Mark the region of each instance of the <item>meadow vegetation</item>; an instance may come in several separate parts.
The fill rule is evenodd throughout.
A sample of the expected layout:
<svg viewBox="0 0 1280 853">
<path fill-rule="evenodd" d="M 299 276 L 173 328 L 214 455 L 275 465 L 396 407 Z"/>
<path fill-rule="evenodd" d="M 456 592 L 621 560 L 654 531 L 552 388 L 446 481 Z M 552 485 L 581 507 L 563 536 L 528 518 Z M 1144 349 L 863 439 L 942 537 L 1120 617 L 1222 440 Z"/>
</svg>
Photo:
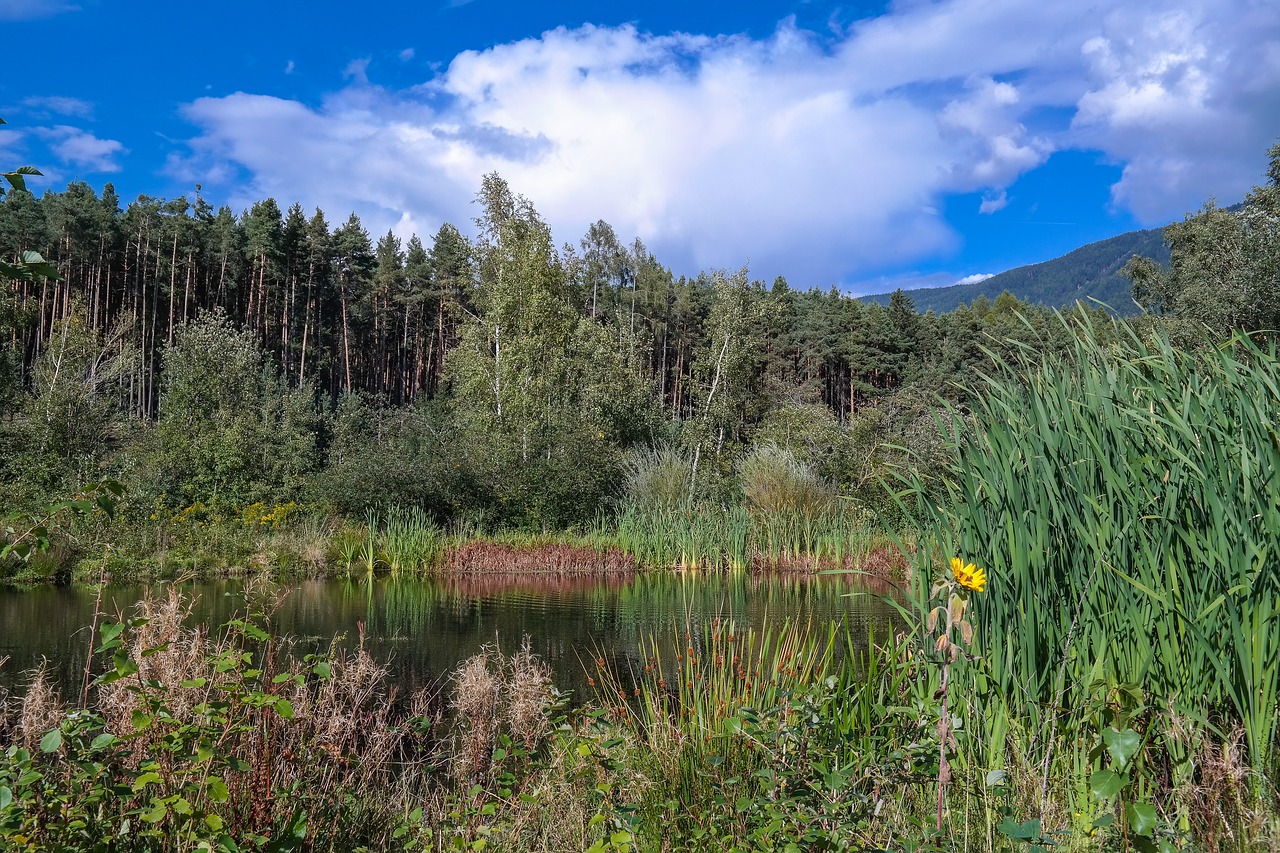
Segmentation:
<svg viewBox="0 0 1280 853">
<path fill-rule="evenodd" d="M 483 183 L 476 243 L 446 230 L 407 262 L 390 236 L 366 252 L 357 220 L 330 234 L 323 220 L 294 234 L 313 254 L 310 280 L 271 243 L 274 201 L 245 215 L 241 291 L 213 277 L 212 249 L 192 245 L 180 301 L 176 224 L 165 277 L 120 277 L 114 294 L 73 239 L 9 267 L 7 414 L 1 426 L 7 520 L 0 566 L 7 577 L 80 579 L 216 571 L 286 579 L 292 573 L 589 573 L 611 578 L 639 570 L 897 572 L 901 625 L 863 646 L 831 626 L 790 624 L 757 632 L 727 621 L 682 625 L 673 659 L 656 640 L 639 661 L 588 663 L 594 695 L 565 699 L 530 649 L 486 649 L 433 689 L 402 697 L 368 654 L 303 655 L 272 631 L 268 597 L 219 629 L 186 625 L 181 597 L 145 603 L 135 615 L 94 625 L 95 664 L 74 696 L 39 676 L 0 713 L 0 839 L 14 850 L 692 849 L 779 850 L 1247 850 L 1280 848 L 1280 504 L 1274 499 L 1280 462 L 1280 359 L 1276 327 L 1280 146 L 1269 178 L 1237 212 L 1208 208 L 1171 231 L 1171 268 L 1131 263 L 1136 298 L 1152 313 L 1127 322 L 1084 307 L 1056 315 L 1003 300 L 943 316 L 917 315 L 904 293 L 882 308 L 721 272 L 678 284 L 639 246 L 624 251 L 599 222 L 576 252 L 558 251 L 532 206 L 493 175 Z M 37 202 L 16 188 L 5 196 L 0 222 L 86 202 L 81 191 Z M 129 228 L 161 215 L 143 204 Z"/>
</svg>

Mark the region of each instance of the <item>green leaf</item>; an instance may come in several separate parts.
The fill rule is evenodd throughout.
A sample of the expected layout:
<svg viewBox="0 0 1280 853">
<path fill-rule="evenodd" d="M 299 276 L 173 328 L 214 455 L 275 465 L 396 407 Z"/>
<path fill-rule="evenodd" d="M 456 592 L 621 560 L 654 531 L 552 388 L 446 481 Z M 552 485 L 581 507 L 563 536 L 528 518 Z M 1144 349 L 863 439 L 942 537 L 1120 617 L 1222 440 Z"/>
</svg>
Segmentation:
<svg viewBox="0 0 1280 853">
<path fill-rule="evenodd" d="M 1126 808 L 1126 817 L 1131 831 L 1136 835 L 1150 837 L 1159 822 L 1158 814 L 1152 805 L 1145 803 L 1129 803 Z"/>
<path fill-rule="evenodd" d="M 113 664 L 117 678 L 124 678 L 132 675 L 138 673 L 138 666 L 123 649 L 117 649 L 113 656 Z"/>
<path fill-rule="evenodd" d="M 56 751 L 62 746 L 63 740 L 63 736 L 60 729 L 55 728 L 44 735 L 39 744 L 41 751 L 45 753 L 51 753 Z"/>
<path fill-rule="evenodd" d="M 207 781 L 206 785 L 209 798 L 212 802 L 221 803 L 226 802 L 229 798 L 229 791 L 226 785 L 220 777 L 210 777 Z"/>
<path fill-rule="evenodd" d="M 116 736 L 109 733 L 104 733 L 95 737 L 90 744 L 91 751 L 101 751 L 111 746 L 116 740 Z"/>
<path fill-rule="evenodd" d="M 6 786 L 0 786 L 0 810 L 7 808 L 13 800 L 12 792 L 10 788 Z"/>
<path fill-rule="evenodd" d="M 1134 730 L 1127 728 L 1122 731 L 1118 731 L 1113 728 L 1108 728 L 1103 731 L 1102 736 L 1107 752 L 1120 770 L 1124 770 L 1141 746 L 1141 736 Z"/>
<path fill-rule="evenodd" d="M 224 822 L 222 818 L 215 814 L 209 814 L 204 817 L 204 821 L 211 831 L 217 832 L 224 828 Z"/>
<path fill-rule="evenodd" d="M 1041 835 L 1042 826 L 1040 820 L 1034 819 L 1021 823 L 1015 822 L 1012 818 L 1006 817 L 997 828 L 1003 834 L 1011 839 L 1026 840 L 1036 838 Z"/>
<path fill-rule="evenodd" d="M 1111 770 L 1099 770 L 1091 775 L 1089 780 L 1090 790 L 1095 798 L 1102 801 L 1108 800 L 1116 796 L 1129 782 L 1127 775 L 1117 773 Z"/>
<path fill-rule="evenodd" d="M 994 787 L 1003 784 L 1007 778 L 1007 772 L 1003 769 L 996 769 L 987 773 L 985 779 L 985 787 Z"/>
<path fill-rule="evenodd" d="M 136 793 L 142 791 L 148 784 L 158 784 L 162 781 L 162 777 L 157 773 L 153 771 L 149 771 L 136 776 L 131 789 Z"/>
<path fill-rule="evenodd" d="M 274 708 L 276 712 L 281 718 L 289 720 L 293 719 L 294 714 L 294 710 L 290 701 L 281 697 L 274 704 Z"/>
<path fill-rule="evenodd" d="M 103 643 L 116 639 L 123 631 L 126 627 L 124 623 L 105 622 L 100 629 L 100 636 Z"/>
</svg>

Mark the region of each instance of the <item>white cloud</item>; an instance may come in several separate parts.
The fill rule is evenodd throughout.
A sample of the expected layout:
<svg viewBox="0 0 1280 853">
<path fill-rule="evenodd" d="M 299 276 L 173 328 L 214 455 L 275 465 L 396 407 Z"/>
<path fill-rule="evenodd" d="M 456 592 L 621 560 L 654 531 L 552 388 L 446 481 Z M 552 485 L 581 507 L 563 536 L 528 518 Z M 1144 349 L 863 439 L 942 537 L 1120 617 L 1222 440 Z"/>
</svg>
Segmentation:
<svg viewBox="0 0 1280 853">
<path fill-rule="evenodd" d="M 1007 192 L 1002 189 L 998 191 L 989 191 L 984 194 L 979 207 L 979 212 L 983 214 L 989 214 L 997 212 L 1007 206 L 1009 200 Z"/>
<path fill-rule="evenodd" d="M 54 96 L 30 97 L 24 99 L 22 104 L 36 113 L 46 115 L 55 114 L 79 118 L 93 118 L 93 106 L 90 102 L 71 97 Z"/>
<path fill-rule="evenodd" d="M 957 285 L 970 285 L 980 283 L 994 277 L 995 274 L 981 273 L 969 275 L 959 279 L 954 283 Z"/>
<path fill-rule="evenodd" d="M 1123 177 L 1113 188 L 1113 201 L 1148 221 L 1157 221 L 1181 210 L 1194 209 L 1211 194 L 1233 203 L 1261 179 L 1263 151 L 1280 135 L 1280 5 L 1264 2 L 1196 3 L 1185 0 L 1174 8 L 1159 8 L 1140 16 L 1135 9 L 1121 8 L 1108 14 L 1103 32 L 1080 46 L 1089 88 L 1079 97 L 1073 128 L 1081 143 L 1099 147 L 1124 164 Z"/>
<path fill-rule="evenodd" d="M 1174 218 L 1213 192 L 1230 198 L 1259 179 L 1262 153 L 1280 132 L 1280 9 L 1259 0 L 1127 0 L 1103 15 L 1087 0 L 941 0 L 897 3 L 887 13 L 824 40 L 784 20 L 771 37 L 644 34 L 629 26 L 558 29 L 534 38 L 460 54 L 437 76 L 410 90 L 393 91 L 371 84 L 367 58 L 348 65 L 349 84 L 315 106 L 249 93 L 197 100 L 184 110 L 200 132 L 170 165 L 175 174 L 207 183 L 247 173 L 239 203 L 266 195 L 323 206 L 333 219 L 357 209 L 373 232 L 391 225 L 429 235 L 444 219 L 466 225 L 481 175 L 496 170 L 538 207 L 561 241 L 576 240 L 597 217 L 645 240 L 663 261 L 683 272 L 750 262 L 753 273 L 767 279 L 780 272 L 803 285 L 849 280 L 951 249 L 957 239 L 937 212 L 948 193 L 981 192 L 984 214 L 1004 207 L 1011 183 L 1060 149 L 1088 147 L 1125 165 L 1114 199 L 1150 222 Z"/>
<path fill-rule="evenodd" d="M 403 49 L 399 52 L 398 56 L 401 61 L 406 62 L 412 60 L 415 56 L 415 51 L 413 47 Z"/>
<path fill-rule="evenodd" d="M 35 128 L 34 133 L 44 139 L 55 156 L 68 165 L 89 172 L 116 172 L 121 169 L 115 158 L 128 152 L 119 141 L 99 138 L 85 130 L 65 125 L 49 128 Z"/>
<path fill-rule="evenodd" d="M 23 133 L 20 131 L 7 129 L 0 126 L 0 155 L 7 157 L 17 151 L 23 138 Z M 6 161 L 4 170 L 8 170 L 11 167 Z"/>
<path fill-rule="evenodd" d="M 63 12 L 78 10 L 78 6 L 58 0 L 0 0 L 0 20 L 27 20 L 52 16 Z"/>
<path fill-rule="evenodd" d="M 355 85 L 367 85 L 369 81 L 367 74 L 371 59 L 366 57 L 357 59 L 350 61 L 344 70 L 344 77 L 351 79 Z"/>
<path fill-rule="evenodd" d="M 287 61 L 284 71 L 284 75 L 292 75 L 296 69 L 296 64 L 294 60 L 291 59 Z"/>
</svg>

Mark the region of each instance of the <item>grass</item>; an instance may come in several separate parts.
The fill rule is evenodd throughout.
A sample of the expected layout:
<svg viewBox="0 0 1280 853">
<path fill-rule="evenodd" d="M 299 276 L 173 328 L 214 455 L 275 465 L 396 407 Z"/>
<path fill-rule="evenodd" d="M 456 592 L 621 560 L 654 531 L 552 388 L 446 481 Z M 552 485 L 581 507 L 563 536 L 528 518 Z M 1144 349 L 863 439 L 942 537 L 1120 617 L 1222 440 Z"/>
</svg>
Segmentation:
<svg viewBox="0 0 1280 853">
<path fill-rule="evenodd" d="M 155 824 L 113 842 L 119 850 L 175 848 L 205 838 L 216 849 L 261 847 L 269 835 L 280 849 L 467 849 L 516 850 L 613 849 L 1012 849 L 1006 829 L 1038 816 L 1064 849 L 1093 848 L 1104 840 L 1090 822 L 1105 811 L 1088 795 L 1095 745 L 1063 730 L 1041 736 L 1040 750 L 1021 753 L 1037 721 L 1013 709 L 1011 736 L 998 756 L 1004 777 L 991 784 L 989 756 L 976 728 L 958 726 L 950 744 L 940 736 L 937 661 L 918 632 L 864 642 L 835 625 L 790 623 L 754 631 L 727 619 L 687 622 L 674 636 L 656 637 L 631 667 L 602 654 L 587 662 L 597 693 L 581 709 L 566 708 L 544 664 L 525 647 L 508 654 L 492 646 L 462 663 L 443 686 L 398 699 L 383 667 L 364 654 L 295 657 L 289 639 L 270 635 L 270 592 L 263 590 L 255 617 L 234 619 L 219 631 L 184 625 L 185 603 L 176 595 L 144 603 L 126 626 L 103 625 L 99 683 L 89 701 L 65 706 L 39 677 L 0 722 L 0 786 L 11 792 L 0 807 L 0 839 L 28 838 L 30 849 L 90 849 L 106 835 L 82 836 L 77 820 L 109 835 L 126 815 L 152 814 Z M 1201 771 L 1194 784 L 1173 788 L 1156 766 L 1135 764 L 1143 787 L 1134 794 L 1161 803 L 1183 802 L 1192 819 L 1182 837 L 1210 849 L 1257 849 L 1273 841 L 1275 806 L 1259 807 L 1231 759 L 1232 742 L 1205 731 L 1196 744 Z M 956 777 L 946 791 L 947 833 L 932 831 L 939 747 L 949 753 Z M 959 690 L 965 721 L 989 711 L 981 694 Z M 1054 752 L 1046 802 L 1042 797 L 1039 757 Z"/>
<path fill-rule="evenodd" d="M 1093 748 L 1105 733 L 1130 727 L 1141 736 L 1146 769 L 1135 772 L 1133 795 L 1153 800 L 1168 825 L 1187 828 L 1196 821 L 1193 791 L 1216 784 L 1206 767 L 1230 753 L 1238 732 L 1249 788 L 1246 803 L 1275 815 L 1280 633 L 1280 445 L 1274 414 L 1280 407 L 1280 358 L 1243 335 L 1217 346 L 1190 353 L 1120 326 L 1103 336 L 1085 325 L 1067 363 L 1005 364 L 985 381 L 971 414 L 952 411 L 943 428 L 959 439 L 942 495 L 917 481 L 911 484 L 926 522 L 915 572 L 919 600 L 951 554 L 987 567 L 991 581 L 972 612 L 975 665 L 960 667 L 981 766 L 1002 767 L 1010 736 L 1040 770 L 1030 776 L 1046 810 L 1054 777 L 1086 778 L 1108 766 Z"/>
</svg>

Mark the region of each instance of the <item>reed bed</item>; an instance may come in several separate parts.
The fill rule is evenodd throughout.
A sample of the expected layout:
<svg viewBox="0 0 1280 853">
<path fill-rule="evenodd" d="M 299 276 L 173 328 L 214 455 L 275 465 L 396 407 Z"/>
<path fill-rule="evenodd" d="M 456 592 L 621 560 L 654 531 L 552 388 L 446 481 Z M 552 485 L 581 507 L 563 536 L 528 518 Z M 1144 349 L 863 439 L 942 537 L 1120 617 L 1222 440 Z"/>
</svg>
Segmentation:
<svg viewBox="0 0 1280 853">
<path fill-rule="evenodd" d="M 691 571 L 803 571 L 860 570 L 878 546 L 882 546 L 868 518 L 837 503 L 816 515 L 783 509 L 753 511 L 749 507 L 668 508 L 627 505 L 619 511 L 614 536 L 617 545 L 644 566 Z"/>
<path fill-rule="evenodd" d="M 1165 771 L 1167 788 L 1201 783 L 1205 739 L 1222 744 L 1238 729 L 1256 797 L 1275 797 L 1280 666 L 1280 436 L 1280 363 L 1274 346 L 1262 347 L 1244 335 L 1196 352 L 1180 351 L 1159 335 L 1146 340 L 1119 323 L 1105 334 L 1085 324 L 1067 361 L 1027 367 L 1006 363 L 984 382 L 971 418 L 953 410 L 945 427 L 959 442 L 942 497 L 914 483 L 927 524 L 917 562 L 920 600 L 936 566 L 955 553 L 986 566 L 991 584 L 974 611 L 972 651 L 985 663 L 971 672 L 968 689 L 983 710 L 976 718 L 988 766 L 1000 766 L 1008 733 L 1023 725 L 1025 749 L 1042 757 L 1046 781 L 1059 759 L 1090 768 L 1090 756 L 1053 756 L 1055 736 L 1084 743 L 1096 736 L 1098 714 L 1117 713 L 1125 701 L 1150 708 L 1137 724 Z"/>
<path fill-rule="evenodd" d="M 471 541 L 447 548 L 439 565 L 439 571 L 446 575 L 462 575 L 489 574 L 506 576 L 519 575 L 584 576 L 632 576 L 637 568 L 636 560 L 617 548 L 600 549 L 564 543 L 552 542 L 532 547 L 507 545 L 484 541 Z"/>
</svg>

